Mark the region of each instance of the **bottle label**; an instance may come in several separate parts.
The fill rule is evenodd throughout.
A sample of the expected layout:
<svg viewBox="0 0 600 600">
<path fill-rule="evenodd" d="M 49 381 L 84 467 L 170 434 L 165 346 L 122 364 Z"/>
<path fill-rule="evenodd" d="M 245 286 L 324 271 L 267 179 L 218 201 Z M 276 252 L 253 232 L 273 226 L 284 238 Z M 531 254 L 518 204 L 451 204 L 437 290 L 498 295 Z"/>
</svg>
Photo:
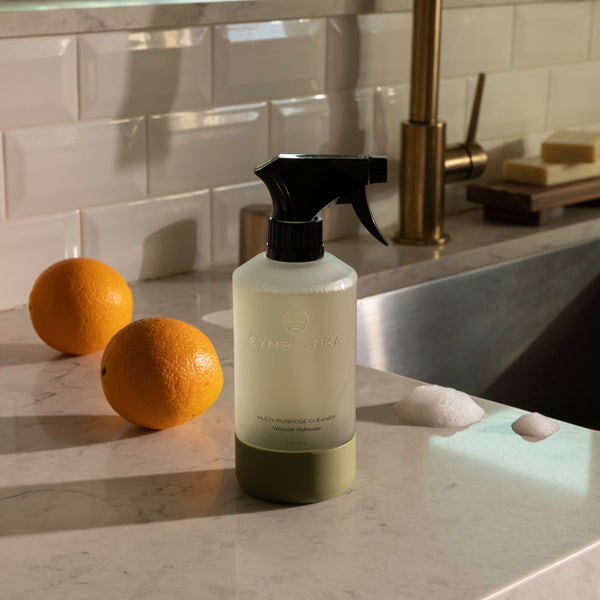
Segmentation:
<svg viewBox="0 0 600 600">
<path fill-rule="evenodd" d="M 269 423 L 274 431 L 287 432 L 301 432 L 320 431 L 323 425 L 332 422 L 336 417 L 335 413 L 331 415 L 310 417 L 306 418 L 282 418 L 273 416 L 257 415 L 257 419 L 262 423 Z"/>
<path fill-rule="evenodd" d="M 300 295 L 262 294 L 242 289 L 236 291 L 235 356 L 235 411 L 236 433 L 243 441 L 263 448 L 286 450 L 312 450 L 333 447 L 344 443 L 353 436 L 355 424 L 355 399 L 354 394 L 356 354 L 355 347 L 356 299 L 355 290 L 351 288 L 329 293 Z"/>
</svg>

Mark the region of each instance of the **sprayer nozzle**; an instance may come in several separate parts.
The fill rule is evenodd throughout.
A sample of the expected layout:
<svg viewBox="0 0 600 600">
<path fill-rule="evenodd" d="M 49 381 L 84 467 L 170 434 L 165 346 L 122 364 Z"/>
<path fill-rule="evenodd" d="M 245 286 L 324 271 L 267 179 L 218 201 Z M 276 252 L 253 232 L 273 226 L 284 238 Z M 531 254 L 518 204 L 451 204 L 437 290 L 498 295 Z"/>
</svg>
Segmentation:
<svg viewBox="0 0 600 600">
<path fill-rule="evenodd" d="M 320 155 L 284 154 L 273 158 L 257 166 L 254 172 L 266 185 L 271 195 L 273 206 L 267 244 L 267 258 L 289 262 L 301 262 L 315 260 L 323 255 L 322 226 L 318 213 L 333 200 L 338 204 L 352 204 L 356 214 L 366 229 L 380 241 L 386 243 L 374 221 L 367 203 L 365 188 L 367 184 L 387 181 L 387 160 L 386 156 Z"/>
<path fill-rule="evenodd" d="M 387 157 L 383 156 L 369 156 L 369 183 L 378 183 L 387 181 Z"/>
</svg>

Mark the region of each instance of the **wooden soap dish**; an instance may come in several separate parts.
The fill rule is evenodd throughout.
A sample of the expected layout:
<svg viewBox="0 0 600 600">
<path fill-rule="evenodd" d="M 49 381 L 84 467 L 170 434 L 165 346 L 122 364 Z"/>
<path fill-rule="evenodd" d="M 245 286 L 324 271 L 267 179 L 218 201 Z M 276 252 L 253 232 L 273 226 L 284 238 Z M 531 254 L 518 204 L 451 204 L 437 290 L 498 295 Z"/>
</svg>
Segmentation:
<svg viewBox="0 0 600 600">
<path fill-rule="evenodd" d="M 600 176 L 588 179 L 550 186 L 540 186 L 520 183 L 504 180 L 496 182 L 483 184 L 470 184 L 467 188 L 467 200 L 484 205 L 484 216 L 488 218 L 508 220 L 533 225 L 541 225 L 547 223 L 554 209 L 566 206 L 600 199 Z"/>
</svg>

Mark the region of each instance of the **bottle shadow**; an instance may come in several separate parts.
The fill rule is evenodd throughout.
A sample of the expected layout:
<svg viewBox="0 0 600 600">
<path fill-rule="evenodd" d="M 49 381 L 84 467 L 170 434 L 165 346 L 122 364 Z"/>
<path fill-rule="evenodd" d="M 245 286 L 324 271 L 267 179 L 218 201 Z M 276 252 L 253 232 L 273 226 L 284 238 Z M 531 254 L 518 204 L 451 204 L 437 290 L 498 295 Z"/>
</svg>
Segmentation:
<svg viewBox="0 0 600 600">
<path fill-rule="evenodd" d="M 8 536 L 148 523 L 257 512 L 281 509 L 284 505 L 265 502 L 245 494 L 238 485 L 233 468 L 219 469 L 64 482 L 46 484 L 22 485 L 0 488 L 0 536 Z"/>
</svg>

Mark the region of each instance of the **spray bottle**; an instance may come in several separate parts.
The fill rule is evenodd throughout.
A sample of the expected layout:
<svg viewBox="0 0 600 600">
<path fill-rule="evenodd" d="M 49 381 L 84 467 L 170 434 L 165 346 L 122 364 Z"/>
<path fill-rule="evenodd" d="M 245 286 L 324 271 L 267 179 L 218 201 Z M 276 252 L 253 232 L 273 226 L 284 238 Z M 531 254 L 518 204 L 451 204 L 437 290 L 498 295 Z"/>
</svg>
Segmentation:
<svg viewBox="0 0 600 600">
<path fill-rule="evenodd" d="M 322 236 L 322 220 L 317 214 L 330 203 L 351 203 L 360 221 L 375 238 L 387 245 L 370 212 L 365 193 L 366 184 L 387 181 L 387 158 L 378 156 L 314 155 L 285 154 L 275 157 L 257 166 L 255 172 L 267 186 L 273 202 L 266 250 L 236 269 L 233 276 L 236 463 L 236 473 L 239 483 L 248 493 L 266 500 L 293 503 L 315 502 L 338 495 L 349 488 L 355 477 L 355 384 L 357 275 L 353 268 L 324 250 Z"/>
</svg>

